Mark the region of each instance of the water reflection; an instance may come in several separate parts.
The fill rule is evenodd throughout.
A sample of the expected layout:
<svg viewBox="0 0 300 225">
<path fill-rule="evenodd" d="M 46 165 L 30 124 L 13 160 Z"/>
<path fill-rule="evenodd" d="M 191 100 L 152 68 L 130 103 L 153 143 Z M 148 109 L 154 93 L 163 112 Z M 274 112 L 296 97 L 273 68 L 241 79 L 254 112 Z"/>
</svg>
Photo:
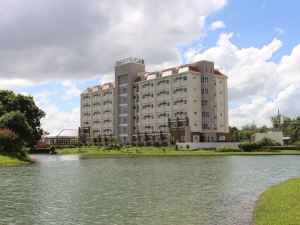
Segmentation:
<svg viewBox="0 0 300 225">
<path fill-rule="evenodd" d="M 227 225 L 240 224 L 244 225 L 251 224 L 251 210 L 256 197 L 267 187 L 285 179 L 295 176 L 300 176 L 300 156 L 262 156 L 188 157 L 122 156 L 80 156 L 76 155 L 58 156 L 35 156 L 40 163 L 29 166 L 0 168 L 0 224 L 122 224 L 168 224 L 173 225 L 180 224 Z"/>
</svg>

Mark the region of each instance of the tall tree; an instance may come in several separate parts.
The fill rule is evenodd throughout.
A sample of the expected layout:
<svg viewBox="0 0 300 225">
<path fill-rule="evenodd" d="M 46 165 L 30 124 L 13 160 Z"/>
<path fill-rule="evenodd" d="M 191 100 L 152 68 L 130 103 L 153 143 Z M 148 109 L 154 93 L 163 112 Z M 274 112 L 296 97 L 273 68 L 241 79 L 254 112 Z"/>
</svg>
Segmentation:
<svg viewBox="0 0 300 225">
<path fill-rule="evenodd" d="M 33 144 L 37 142 L 40 138 L 41 132 L 41 125 L 40 121 L 45 115 L 45 114 L 42 110 L 37 107 L 32 96 L 26 96 L 19 94 L 15 95 L 12 91 L 0 90 L 0 116 L 2 116 L 7 113 L 15 111 L 18 111 L 23 114 L 26 119 L 27 122 L 30 126 L 32 128 L 33 136 L 32 141 L 28 144 Z"/>
</svg>

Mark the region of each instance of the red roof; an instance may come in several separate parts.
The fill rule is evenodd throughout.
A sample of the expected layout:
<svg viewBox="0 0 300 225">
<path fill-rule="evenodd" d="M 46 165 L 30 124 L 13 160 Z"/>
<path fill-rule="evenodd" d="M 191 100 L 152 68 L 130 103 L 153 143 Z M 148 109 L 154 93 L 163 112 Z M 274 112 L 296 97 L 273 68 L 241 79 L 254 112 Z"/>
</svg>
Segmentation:
<svg viewBox="0 0 300 225">
<path fill-rule="evenodd" d="M 227 77 L 225 75 L 218 70 L 214 70 L 214 75 L 220 76 L 224 76 Z"/>
</svg>

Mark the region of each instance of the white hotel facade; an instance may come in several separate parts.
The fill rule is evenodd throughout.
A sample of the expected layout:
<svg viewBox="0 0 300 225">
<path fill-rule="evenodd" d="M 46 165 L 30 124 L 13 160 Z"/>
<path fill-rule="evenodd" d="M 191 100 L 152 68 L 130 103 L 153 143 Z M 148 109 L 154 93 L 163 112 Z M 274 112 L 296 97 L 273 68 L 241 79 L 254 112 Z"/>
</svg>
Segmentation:
<svg viewBox="0 0 300 225">
<path fill-rule="evenodd" d="M 225 141 L 229 139 L 228 114 L 227 77 L 219 71 L 214 68 L 214 63 L 209 61 L 201 61 L 189 64 L 182 65 L 153 72 L 145 72 L 145 67 L 144 60 L 133 58 L 116 61 L 115 72 L 115 83 L 107 83 L 88 88 L 81 94 L 81 113 L 80 132 L 84 131 L 89 137 L 106 136 L 113 136 L 119 139 L 120 143 L 157 143 L 159 144 L 171 142 L 204 142 Z"/>
</svg>

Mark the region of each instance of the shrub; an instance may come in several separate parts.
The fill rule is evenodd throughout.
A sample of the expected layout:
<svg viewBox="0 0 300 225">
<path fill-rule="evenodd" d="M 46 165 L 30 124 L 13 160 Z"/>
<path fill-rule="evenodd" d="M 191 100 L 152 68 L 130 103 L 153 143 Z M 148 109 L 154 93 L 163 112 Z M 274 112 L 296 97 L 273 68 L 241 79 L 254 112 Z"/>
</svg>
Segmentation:
<svg viewBox="0 0 300 225">
<path fill-rule="evenodd" d="M 263 138 L 259 141 L 256 142 L 261 146 L 280 146 L 281 144 L 270 138 L 265 137 Z"/>
<path fill-rule="evenodd" d="M 298 141 L 294 143 L 298 150 L 299 149 L 300 151 L 300 141 Z"/>
<path fill-rule="evenodd" d="M 270 150 L 300 150 L 300 145 L 299 147 L 295 145 L 285 145 L 283 146 L 266 146 L 265 148 L 269 149 Z"/>
<path fill-rule="evenodd" d="M 51 146 L 50 149 L 50 154 L 57 154 L 57 152 L 54 146 Z"/>
<path fill-rule="evenodd" d="M 11 130 L 7 128 L 3 128 L 1 129 L 0 130 L 0 149 L 4 151 L 21 151 L 21 147 L 22 145 L 19 140 L 17 134 Z"/>
<path fill-rule="evenodd" d="M 261 150 L 261 145 L 259 143 L 255 142 L 244 142 L 238 145 L 238 147 L 244 151 L 247 152 L 255 151 L 260 150 Z"/>
<path fill-rule="evenodd" d="M 242 150 L 237 147 L 233 146 L 221 146 L 216 148 L 215 152 L 238 152 Z"/>
</svg>

